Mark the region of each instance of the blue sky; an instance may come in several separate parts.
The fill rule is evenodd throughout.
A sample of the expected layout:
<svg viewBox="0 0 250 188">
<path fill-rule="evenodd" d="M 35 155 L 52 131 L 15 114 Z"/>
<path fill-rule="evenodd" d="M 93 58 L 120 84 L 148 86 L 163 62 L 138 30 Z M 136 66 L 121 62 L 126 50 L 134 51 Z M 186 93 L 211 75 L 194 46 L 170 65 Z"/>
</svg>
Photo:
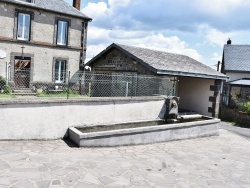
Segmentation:
<svg viewBox="0 0 250 188">
<path fill-rule="evenodd" d="M 250 5 L 250 1 L 246 0 L 153 0 L 81 0 L 81 11 L 93 19 L 89 24 L 88 37 L 87 61 L 104 49 L 112 43 L 117 43 L 143 47 L 187 55 L 201 62 L 214 68 L 218 60 L 221 60 L 223 46 L 230 37 L 233 44 L 250 44 L 250 21 L 249 17 Z M 70 4 L 72 4 L 72 0 L 64 0 Z"/>
</svg>

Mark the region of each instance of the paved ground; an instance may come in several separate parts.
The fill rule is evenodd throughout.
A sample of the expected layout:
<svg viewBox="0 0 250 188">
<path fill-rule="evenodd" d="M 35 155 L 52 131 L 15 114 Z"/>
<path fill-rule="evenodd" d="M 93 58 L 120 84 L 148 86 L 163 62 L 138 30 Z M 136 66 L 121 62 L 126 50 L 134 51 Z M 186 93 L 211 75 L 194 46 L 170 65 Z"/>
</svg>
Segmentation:
<svg viewBox="0 0 250 188">
<path fill-rule="evenodd" d="M 37 187 L 41 188 L 46 187 L 56 188 L 71 187 L 77 188 L 100 187 L 139 187 L 143 188 L 150 187 L 234 187 L 250 187 L 250 140 L 225 130 L 221 130 L 221 135 L 217 137 L 202 138 L 138 146 L 119 147 L 111 148 L 81 148 L 69 147 L 70 143 L 66 143 L 60 140 L 52 141 L 0 141 L 0 187 L 23 187 L 28 188 Z"/>
<path fill-rule="evenodd" d="M 235 126 L 233 126 L 233 124 L 225 122 L 221 122 L 220 125 L 221 128 L 235 133 L 243 136 L 246 137 L 250 138 L 250 129 L 246 128 L 239 127 Z"/>
</svg>

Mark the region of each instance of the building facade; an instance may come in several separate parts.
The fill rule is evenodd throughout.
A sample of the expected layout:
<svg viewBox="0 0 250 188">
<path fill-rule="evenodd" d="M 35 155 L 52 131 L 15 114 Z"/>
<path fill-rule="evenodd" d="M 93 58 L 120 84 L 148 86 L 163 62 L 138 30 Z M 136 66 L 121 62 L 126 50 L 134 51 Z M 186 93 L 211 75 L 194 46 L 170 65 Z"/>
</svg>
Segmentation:
<svg viewBox="0 0 250 188">
<path fill-rule="evenodd" d="M 222 61 L 221 72 L 229 76 L 229 81 L 224 84 L 223 93 L 223 101 L 225 105 L 233 107 L 237 107 L 240 103 L 239 100 L 243 103 L 249 102 L 250 100 L 250 45 L 233 45 L 231 40 L 230 39 L 226 42 L 228 43 L 224 45 L 223 52 Z"/>
<path fill-rule="evenodd" d="M 208 116 L 218 117 L 219 109 L 220 97 L 219 93 L 222 85 L 222 80 L 227 80 L 227 76 L 218 72 L 215 70 L 185 55 L 176 54 L 148 49 L 113 43 L 108 47 L 88 62 L 87 65 L 91 67 L 93 71 L 98 72 L 121 73 L 136 75 L 147 75 L 161 77 L 167 77 L 172 83 L 175 91 L 170 93 L 180 97 L 180 108 L 190 110 Z M 141 88 L 141 90 L 145 90 L 146 86 Z M 168 87 L 166 82 L 164 86 Z"/>
<path fill-rule="evenodd" d="M 221 72 L 229 76 L 230 81 L 234 81 L 240 79 L 246 78 L 250 78 L 250 45 L 234 45 L 232 44 L 230 38 L 224 46 L 222 60 Z"/>
<path fill-rule="evenodd" d="M 9 84 L 16 89 L 27 88 L 31 88 L 34 82 L 43 82 L 66 83 L 69 71 L 73 74 L 83 66 L 86 56 L 87 27 L 88 23 L 91 19 L 78 10 L 80 1 L 72 1 L 76 8 L 67 4 L 66 2 L 58 0 L 1 0 L 0 3 L 0 49 L 6 52 L 6 59 L 0 59 L 0 75 L 8 80 Z"/>
</svg>

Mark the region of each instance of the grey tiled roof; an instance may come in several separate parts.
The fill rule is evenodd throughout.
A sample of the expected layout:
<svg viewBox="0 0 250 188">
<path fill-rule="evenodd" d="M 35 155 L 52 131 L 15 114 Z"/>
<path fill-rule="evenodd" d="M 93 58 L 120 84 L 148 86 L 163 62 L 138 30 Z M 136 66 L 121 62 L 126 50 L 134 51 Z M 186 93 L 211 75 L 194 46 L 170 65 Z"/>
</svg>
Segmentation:
<svg viewBox="0 0 250 188">
<path fill-rule="evenodd" d="M 80 11 L 76 9 L 72 6 L 67 3 L 63 0 L 35 0 L 35 3 L 28 3 L 17 0 L 0 0 L 0 1 L 13 3 L 21 5 L 33 7 L 47 10 L 64 14 L 80 17 L 86 19 L 91 20 L 91 18 L 90 18 Z"/>
<path fill-rule="evenodd" d="M 195 77 L 210 78 L 227 79 L 227 76 L 189 57 L 184 55 L 177 54 L 160 51 L 153 50 L 144 48 L 130 46 L 118 44 L 112 44 L 105 50 L 88 62 L 89 66 L 93 63 L 98 56 L 104 53 L 113 47 L 120 49 L 122 51 L 151 70 L 159 75 L 163 74 L 172 75 L 186 76 Z"/>
<path fill-rule="evenodd" d="M 250 45 L 226 45 L 225 44 L 223 53 L 224 55 L 224 65 L 225 71 L 235 71 L 250 72 Z"/>
<path fill-rule="evenodd" d="M 250 86 L 250 79 L 248 78 L 244 78 L 236 80 L 229 82 L 227 82 L 231 85 L 237 85 L 244 86 L 242 85 L 249 86 Z"/>
</svg>

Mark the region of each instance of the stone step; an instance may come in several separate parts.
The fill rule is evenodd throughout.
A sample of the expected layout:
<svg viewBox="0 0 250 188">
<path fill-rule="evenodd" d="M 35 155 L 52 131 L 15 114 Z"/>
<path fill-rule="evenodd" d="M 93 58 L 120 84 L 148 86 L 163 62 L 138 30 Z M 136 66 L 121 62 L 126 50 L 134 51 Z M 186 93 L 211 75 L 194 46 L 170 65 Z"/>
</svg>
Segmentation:
<svg viewBox="0 0 250 188">
<path fill-rule="evenodd" d="M 31 95 L 32 96 L 37 94 L 33 92 L 29 89 L 22 89 L 20 90 L 13 90 L 13 93 L 11 94 L 16 95 Z"/>
<path fill-rule="evenodd" d="M 11 93 L 14 95 L 27 96 L 35 96 L 37 94 L 35 93 Z"/>
</svg>

